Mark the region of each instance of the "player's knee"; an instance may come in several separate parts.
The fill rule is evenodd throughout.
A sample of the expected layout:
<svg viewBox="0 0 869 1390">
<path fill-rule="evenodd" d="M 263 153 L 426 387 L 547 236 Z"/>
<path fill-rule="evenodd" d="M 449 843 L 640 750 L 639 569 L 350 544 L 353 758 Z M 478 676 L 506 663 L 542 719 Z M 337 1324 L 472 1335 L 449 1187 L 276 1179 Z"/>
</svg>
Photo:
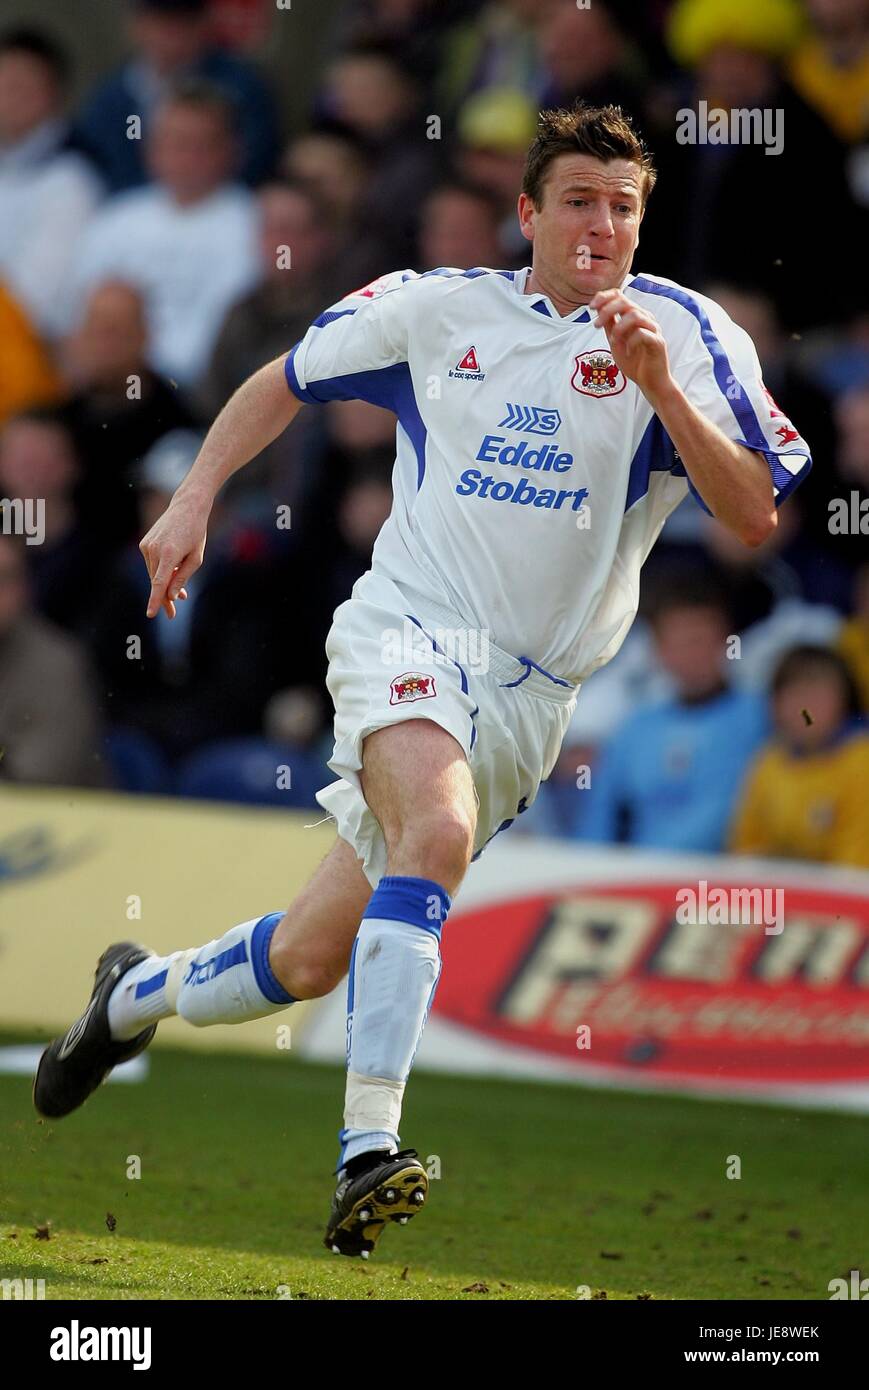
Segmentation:
<svg viewBox="0 0 869 1390">
<path fill-rule="evenodd" d="M 394 849 L 393 860 L 403 866 L 403 872 L 413 873 L 432 879 L 451 891 L 460 883 L 467 869 L 473 850 L 475 828 L 473 818 L 458 808 L 433 808 L 422 812 L 400 830 Z"/>
<path fill-rule="evenodd" d="M 323 997 L 332 991 L 346 973 L 347 963 L 316 956 L 309 950 L 303 955 L 291 941 L 284 939 L 274 939 L 270 950 L 269 965 L 282 987 L 297 1000 L 305 1000 Z"/>
</svg>

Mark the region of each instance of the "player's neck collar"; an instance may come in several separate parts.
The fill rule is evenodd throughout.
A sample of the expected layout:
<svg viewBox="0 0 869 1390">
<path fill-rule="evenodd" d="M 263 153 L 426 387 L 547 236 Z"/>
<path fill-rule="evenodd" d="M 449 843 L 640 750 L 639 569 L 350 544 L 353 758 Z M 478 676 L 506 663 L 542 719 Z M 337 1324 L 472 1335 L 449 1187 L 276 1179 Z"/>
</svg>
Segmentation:
<svg viewBox="0 0 869 1390">
<path fill-rule="evenodd" d="M 542 315 L 564 323 L 583 323 L 591 321 L 593 315 L 588 306 L 580 306 L 569 315 L 561 315 L 549 297 L 544 294 L 526 293 L 525 287 L 530 276 L 532 267 L 528 266 L 517 271 L 513 280 L 514 289 L 522 301 L 529 309 Z M 620 288 L 624 289 L 632 280 L 633 276 L 628 275 Z"/>
</svg>

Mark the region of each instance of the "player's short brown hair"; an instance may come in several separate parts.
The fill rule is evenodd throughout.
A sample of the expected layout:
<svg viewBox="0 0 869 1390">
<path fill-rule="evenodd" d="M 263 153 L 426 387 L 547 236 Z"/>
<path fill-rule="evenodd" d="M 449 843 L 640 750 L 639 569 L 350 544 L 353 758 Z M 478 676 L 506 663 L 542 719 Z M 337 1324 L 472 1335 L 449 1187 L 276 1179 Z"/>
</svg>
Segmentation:
<svg viewBox="0 0 869 1390">
<path fill-rule="evenodd" d="M 593 106 L 580 100 L 570 108 L 545 110 L 540 113 L 537 134 L 528 151 L 521 189 L 532 201 L 537 208 L 541 207 L 546 174 L 550 163 L 558 156 L 569 153 L 587 154 L 605 161 L 623 159 L 636 163 L 642 171 L 642 202 L 644 206 L 658 176 L 648 149 L 627 115 L 616 105 Z"/>
</svg>

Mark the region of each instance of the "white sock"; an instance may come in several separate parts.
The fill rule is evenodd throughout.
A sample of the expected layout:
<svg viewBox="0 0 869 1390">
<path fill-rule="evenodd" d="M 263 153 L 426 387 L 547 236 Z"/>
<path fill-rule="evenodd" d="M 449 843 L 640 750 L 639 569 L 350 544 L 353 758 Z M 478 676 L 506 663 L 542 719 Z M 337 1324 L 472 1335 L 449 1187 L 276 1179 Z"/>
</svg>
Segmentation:
<svg viewBox="0 0 869 1390">
<path fill-rule="evenodd" d="M 269 946 L 274 929 L 283 914 L 278 912 L 234 926 L 220 938 L 199 947 L 162 957 L 153 955 L 127 972 L 115 986 L 107 1006 L 111 1036 L 118 1040 L 132 1038 L 151 1024 L 176 1013 L 198 1027 L 218 1023 L 239 1023 L 274 1013 L 297 1001 L 280 986 L 268 963 Z"/>
<path fill-rule="evenodd" d="M 432 1002 L 441 967 L 439 947 L 440 931 L 452 902 L 439 884 L 425 878 L 384 875 L 368 904 L 351 956 L 348 986 L 348 1069 L 339 1169 L 353 1157 L 373 1149 L 397 1150 L 400 1141 L 398 1131 L 404 1090 Z"/>
</svg>

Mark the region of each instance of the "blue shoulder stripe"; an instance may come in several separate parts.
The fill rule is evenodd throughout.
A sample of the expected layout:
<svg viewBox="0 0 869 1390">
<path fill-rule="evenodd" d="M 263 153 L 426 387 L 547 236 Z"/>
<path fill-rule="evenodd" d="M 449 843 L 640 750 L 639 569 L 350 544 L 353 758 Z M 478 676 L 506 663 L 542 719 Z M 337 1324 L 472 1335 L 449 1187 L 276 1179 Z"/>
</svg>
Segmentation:
<svg viewBox="0 0 869 1390">
<path fill-rule="evenodd" d="M 629 288 L 670 299 L 685 308 L 696 320 L 700 327 L 702 340 L 712 359 L 714 375 L 719 388 L 729 403 L 750 447 L 765 453 L 769 451 L 769 446 L 745 389 L 737 379 L 724 349 L 713 329 L 705 311 L 695 299 L 677 287 L 660 284 L 642 277 L 635 277 Z M 735 396 L 727 391 L 735 384 L 739 389 Z"/>
<path fill-rule="evenodd" d="M 707 314 L 699 302 L 680 287 L 662 284 L 641 276 L 635 276 L 628 287 L 650 294 L 669 299 L 686 309 L 696 320 L 700 328 L 701 338 L 711 357 L 715 380 L 728 403 L 743 434 L 741 444 L 764 455 L 770 469 L 774 484 L 779 490 L 776 500 L 777 505 L 784 500 L 809 471 L 812 465 L 811 457 L 807 455 L 805 465 L 796 474 L 792 473 L 781 463 L 779 455 L 771 449 L 751 403 L 748 393 L 734 372 L 726 351 L 715 333 Z"/>
</svg>

